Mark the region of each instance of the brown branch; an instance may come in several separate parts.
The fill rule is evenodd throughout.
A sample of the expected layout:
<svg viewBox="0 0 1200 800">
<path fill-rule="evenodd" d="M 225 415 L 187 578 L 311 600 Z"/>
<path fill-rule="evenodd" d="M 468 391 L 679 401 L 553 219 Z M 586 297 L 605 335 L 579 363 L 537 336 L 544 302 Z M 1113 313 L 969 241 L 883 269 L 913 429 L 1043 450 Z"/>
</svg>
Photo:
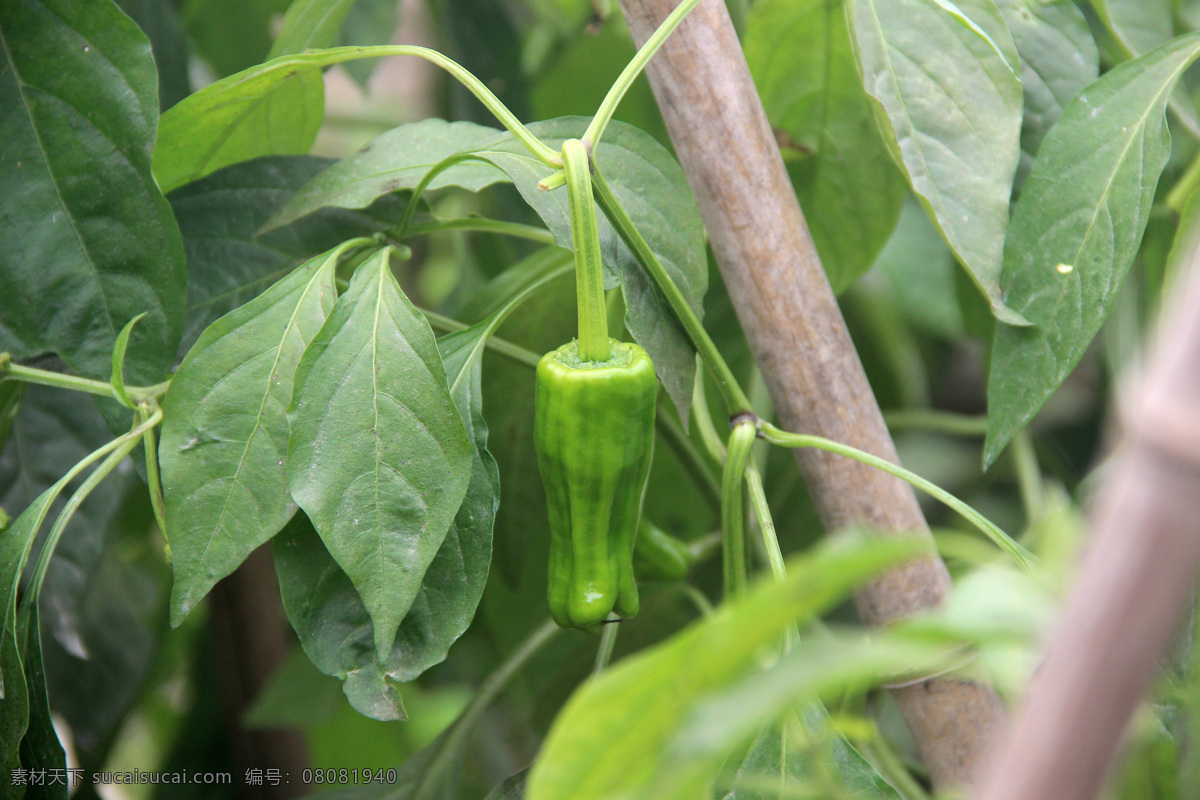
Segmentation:
<svg viewBox="0 0 1200 800">
<path fill-rule="evenodd" d="M 1194 253 L 1186 286 L 1175 293 L 1176 303 L 1157 340 L 1157 351 L 1131 404 L 1124 409 L 1125 439 L 1097 495 L 1092 539 L 1052 642 L 1008 735 L 987 771 L 979 796 L 983 800 L 1079 800 L 1096 797 L 1121 740 L 1121 736 L 1192 593 L 1200 558 L 1200 258 Z"/>
<path fill-rule="evenodd" d="M 718 0 L 703 0 L 650 63 L 646 72 L 697 201 L 733 303 L 785 428 L 821 435 L 896 461 L 895 450 L 824 273 L 724 4 Z M 893 692 L 934 782 L 938 786 L 966 785 L 992 731 L 1003 719 L 1003 709 L 991 688 L 954 680 L 936 679 Z M 855 523 L 928 537 L 928 529 L 911 488 L 902 482 L 851 460 L 809 449 L 796 451 L 796 458 L 827 531 Z M 936 558 L 916 562 L 889 574 L 856 596 L 859 612 L 868 623 L 879 624 L 942 603 L 951 588 L 945 566 Z M 673 0 L 621 0 L 636 42 L 643 42 L 675 4 Z"/>
</svg>

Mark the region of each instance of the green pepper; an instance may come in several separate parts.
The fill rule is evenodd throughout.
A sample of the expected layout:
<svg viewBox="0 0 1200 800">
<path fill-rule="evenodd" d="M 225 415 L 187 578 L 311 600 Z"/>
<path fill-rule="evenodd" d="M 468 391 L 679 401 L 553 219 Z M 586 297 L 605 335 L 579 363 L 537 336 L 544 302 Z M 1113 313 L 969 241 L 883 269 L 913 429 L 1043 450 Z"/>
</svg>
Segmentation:
<svg viewBox="0 0 1200 800">
<path fill-rule="evenodd" d="M 562 627 L 591 627 L 613 612 L 623 618 L 635 616 L 639 607 L 632 560 L 644 492 L 652 454 L 657 386 L 652 361 L 640 346 L 610 340 L 610 359 L 601 362 L 581 360 L 575 341 L 546 354 L 538 363 L 535 402 L 535 446 L 549 509 L 551 536 L 549 567 L 549 602 L 553 617 Z"/>
<path fill-rule="evenodd" d="M 648 520 L 643 519 L 639 525 L 634 552 L 634 568 L 638 578 L 669 581 L 680 580 L 688 574 L 694 558 L 691 550 L 685 542 L 662 530 Z"/>
</svg>

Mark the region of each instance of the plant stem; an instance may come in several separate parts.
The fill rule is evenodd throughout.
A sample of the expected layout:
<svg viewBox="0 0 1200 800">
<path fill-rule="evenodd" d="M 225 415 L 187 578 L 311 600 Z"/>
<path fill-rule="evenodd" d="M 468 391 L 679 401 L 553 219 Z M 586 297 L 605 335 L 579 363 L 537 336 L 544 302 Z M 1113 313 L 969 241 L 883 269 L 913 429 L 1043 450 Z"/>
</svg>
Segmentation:
<svg viewBox="0 0 1200 800">
<path fill-rule="evenodd" d="M 603 362 L 609 360 L 610 354 L 603 276 L 603 269 L 595 204 L 593 197 L 589 154 L 583 143 L 577 139 L 569 139 L 562 144 L 562 157 L 567 179 L 568 200 L 576 268 L 578 319 L 578 349 L 580 358 L 585 361 Z"/>
<path fill-rule="evenodd" d="M 972 437 L 987 435 L 987 415 L 967 415 L 933 409 L 905 409 L 884 412 L 884 420 L 889 429 L 893 431 L 909 429 L 918 429 L 953 435 Z"/>
<path fill-rule="evenodd" d="M 404 235 L 411 237 L 453 230 L 461 230 L 505 235 L 551 245 L 555 244 L 553 236 L 549 231 L 541 227 L 494 219 L 473 216 L 462 218 L 436 221 L 408 226 Z"/>
<path fill-rule="evenodd" d="M 756 465 L 748 462 L 745 476 L 753 509 L 757 518 L 772 575 L 778 580 L 782 580 L 786 575 L 784 560 L 770 510 L 766 498 L 761 475 Z"/>
<path fill-rule="evenodd" d="M 410 796 L 423 797 L 429 781 L 437 781 L 441 770 L 449 766 L 448 761 L 461 746 L 472 731 L 481 714 L 516 674 L 542 647 L 562 630 L 551 620 L 547 620 L 538 628 L 488 676 L 444 738 L 440 740 L 439 751 L 426 770 Z"/>
<path fill-rule="evenodd" d="M 752 411 L 752 407 L 727 365 L 683 295 L 607 185 L 599 168 L 594 166 L 592 186 L 601 208 L 620 236 L 661 291 L 698 353 L 713 375 L 731 416 Z"/>
<path fill-rule="evenodd" d="M 1012 450 L 1020 497 L 1025 515 L 1027 527 L 1032 525 L 1040 518 L 1044 504 L 1044 498 L 1041 475 L 1029 428 L 1024 428 L 1014 437 Z"/>
<path fill-rule="evenodd" d="M 731 433 L 723 472 L 722 491 L 723 570 L 725 598 L 730 599 L 739 595 L 744 591 L 747 580 L 745 552 L 745 522 L 742 481 L 756 434 L 754 423 L 748 418 L 736 425 Z"/>
<path fill-rule="evenodd" d="M 714 426 L 709 412 L 702 370 L 697 370 L 693 387 L 692 414 L 697 431 L 705 448 L 713 460 L 719 464 L 724 462 L 726 453 L 725 446 L 721 440 Z"/>
<path fill-rule="evenodd" d="M 767 422 L 759 420 L 759 428 L 764 438 L 771 443 L 791 448 L 809 447 L 844 456 L 868 465 L 901 479 L 929 494 L 952 508 L 974 525 L 1026 569 L 1031 569 L 1036 560 L 1035 556 L 973 508 L 934 484 L 907 470 L 883 459 L 855 448 L 820 437 L 783 431 Z"/>
<path fill-rule="evenodd" d="M 700 0 L 683 0 L 667 17 L 637 52 L 610 88 L 583 136 L 583 140 L 593 152 L 614 112 L 622 99 L 634 81 L 641 73 L 647 63 L 693 8 L 698 4 Z"/>
<path fill-rule="evenodd" d="M 604 671 L 610 662 L 620 626 L 618 620 L 615 618 L 602 626 L 598 649 L 593 669 L 591 675 L 595 677 Z"/>
<path fill-rule="evenodd" d="M 705 500 L 719 513 L 721 487 L 710 466 L 676 421 L 665 413 L 658 413 L 656 417 L 656 426 L 668 444 L 678 457 L 681 465 L 701 490 Z"/>
<path fill-rule="evenodd" d="M 862 744 L 870 755 L 874 756 L 874 761 L 881 773 L 906 800 L 931 800 L 930 796 L 915 779 L 883 736 L 879 734 L 874 741 Z"/>
<path fill-rule="evenodd" d="M 420 199 L 425 191 L 436 177 L 448 169 L 462 162 L 472 160 L 492 164 L 488 160 L 474 153 L 458 153 L 444 158 L 428 170 L 413 189 L 398 222 L 388 233 L 395 239 L 403 239 L 407 234 L 409 226 L 420 204 Z"/>
<path fill-rule="evenodd" d="M 0 378 L 83 392 L 120 401 L 110 382 L 90 379 L 21 365 L 10 362 L 0 366 Z M 165 393 L 170 382 L 166 382 L 147 387 L 125 387 L 129 397 L 139 400 L 155 399 Z"/>
<path fill-rule="evenodd" d="M 154 515 L 164 541 L 164 559 L 169 566 L 172 562 L 169 537 L 165 519 L 165 507 L 159 470 L 157 444 L 153 426 L 145 430 L 143 437 L 145 452 L 146 467 L 151 503 Z M 140 405 L 138 411 L 143 423 L 149 420 L 150 412 L 147 406 Z"/>
</svg>

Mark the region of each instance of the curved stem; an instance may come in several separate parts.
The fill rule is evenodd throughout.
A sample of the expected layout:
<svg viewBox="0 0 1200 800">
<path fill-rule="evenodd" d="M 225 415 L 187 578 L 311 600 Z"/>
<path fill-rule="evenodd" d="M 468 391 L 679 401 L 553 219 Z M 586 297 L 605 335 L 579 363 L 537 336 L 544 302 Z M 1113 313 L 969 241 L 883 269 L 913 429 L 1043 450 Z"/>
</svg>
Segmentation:
<svg viewBox="0 0 1200 800">
<path fill-rule="evenodd" d="M 600 170 L 593 165 L 592 186 L 601 209 L 662 293 L 703 361 L 709 368 L 725 400 L 730 416 L 752 412 L 752 406 L 700 321 L 683 295 L 607 185 Z"/>
<path fill-rule="evenodd" d="M 651 58 L 700 0 L 683 0 L 664 20 L 658 28 L 646 41 L 631 60 L 610 88 L 583 136 L 583 140 L 593 151 L 621 100 Z"/>
<path fill-rule="evenodd" d="M 800 447 L 809 447 L 844 456 L 868 465 L 901 479 L 929 494 L 953 509 L 974 525 L 1025 568 L 1031 569 L 1037 558 L 973 508 L 929 481 L 899 466 L 861 450 L 820 437 L 783 431 L 767 422 L 760 420 L 759 427 L 764 439 L 771 443 L 791 448 Z"/>
<path fill-rule="evenodd" d="M 700 438 L 711 458 L 718 463 L 723 463 L 726 455 L 725 447 L 716 430 L 709 412 L 703 374 L 702 370 L 697 370 L 694 381 L 692 405 L 692 415 Z"/>
<path fill-rule="evenodd" d="M 505 235 L 551 245 L 556 244 L 553 236 L 549 231 L 541 227 L 506 221 L 473 216 L 408 226 L 404 234 L 410 237 L 430 234 L 443 231 L 460 230 Z"/>
<path fill-rule="evenodd" d="M 406 55 L 419 57 L 439 66 L 455 78 L 477 98 L 516 139 L 524 145 L 533 156 L 546 165 L 555 168 L 562 166 L 559 154 L 539 140 L 478 78 L 456 62 L 435 50 L 425 47 L 410 45 L 387 45 L 371 47 L 345 47 L 309 52 L 305 56 L 357 51 L 360 58 Z"/>
<path fill-rule="evenodd" d="M 107 457 L 84 481 L 67 502 L 43 544 L 31 581 L 25 594 L 34 603 L 39 595 L 49 561 L 66 526 L 79 506 L 99 483 L 128 455 L 137 447 L 138 440 L 162 420 L 162 410 L 157 410 L 137 427 L 89 455 L 57 483 L 59 490 L 84 468 L 98 457 L 107 452 Z"/>
<path fill-rule="evenodd" d="M 767 501 L 761 475 L 757 467 L 753 462 L 749 462 L 746 471 L 746 480 L 752 507 L 757 518 L 772 575 L 778 580 L 782 580 L 786 575 L 785 564 L 771 513 Z"/>
<path fill-rule="evenodd" d="M 745 525 L 742 481 L 756 433 L 752 420 L 746 419 L 735 426 L 729 438 L 728 452 L 723 470 L 722 493 L 723 572 L 726 599 L 736 597 L 744 591 L 747 581 L 745 550 Z"/>
<path fill-rule="evenodd" d="M 580 358 L 586 361 L 604 362 L 610 359 L 610 350 L 598 224 L 592 189 L 588 151 L 579 139 L 569 139 L 562 144 L 562 157 L 567 179 L 567 188 L 573 244 L 575 255 L 578 316 L 578 349 Z"/>
<path fill-rule="evenodd" d="M 416 212 L 421 197 L 430 184 L 437 176 L 451 167 L 468 160 L 475 160 L 490 164 L 488 160 L 474 153 L 459 153 L 447 157 L 443 159 L 429 169 L 414 188 L 398 222 L 388 233 L 395 239 L 401 239 L 407 234 L 409 226 Z"/>
</svg>

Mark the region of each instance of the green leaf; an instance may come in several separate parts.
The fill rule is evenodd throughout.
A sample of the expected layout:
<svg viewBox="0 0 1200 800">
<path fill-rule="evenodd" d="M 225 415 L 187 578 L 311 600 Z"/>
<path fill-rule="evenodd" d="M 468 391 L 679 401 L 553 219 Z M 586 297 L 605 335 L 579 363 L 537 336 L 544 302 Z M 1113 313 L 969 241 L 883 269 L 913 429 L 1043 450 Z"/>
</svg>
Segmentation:
<svg viewBox="0 0 1200 800">
<path fill-rule="evenodd" d="M 119 5 L 148 37 L 157 69 L 159 102 L 162 109 L 167 109 L 190 93 L 188 70 L 189 49 L 185 38 L 178 9 L 174 3 L 163 3 L 156 0 L 120 0 Z"/>
<path fill-rule="evenodd" d="M 185 30 L 199 54 L 215 71 L 220 78 L 258 64 L 265 58 L 271 46 L 273 17 L 285 12 L 291 0 L 182 0 L 179 4 Z"/>
<path fill-rule="evenodd" d="M 377 653 L 390 653 L 399 627 L 419 593 L 424 575 L 434 559 L 463 500 L 471 474 L 471 445 L 447 388 L 445 371 L 429 326 L 399 288 L 388 266 L 388 249 L 358 268 L 348 289 L 300 361 L 290 410 L 289 477 L 293 497 L 312 521 L 330 553 L 354 583 L 372 619 Z"/>
<path fill-rule="evenodd" d="M 883 798 L 887 800 L 900 800 L 901 796 L 845 738 L 836 728 L 821 703 L 812 703 L 799 712 L 784 715 L 781 722 L 771 723 L 761 729 L 736 770 L 730 790 L 721 800 L 767 800 L 790 797 L 789 791 L 803 787 L 814 795 L 845 793 L 856 798 Z"/>
<path fill-rule="evenodd" d="M 964 334 L 964 321 L 956 295 L 956 265 L 952 254 L 915 199 L 910 196 L 906 201 L 895 231 L 879 256 L 876 267 L 886 279 L 888 292 L 895 300 L 906 320 L 913 328 L 947 339 L 954 339 Z"/>
<path fill-rule="evenodd" d="M 1003 302 L 999 284 L 1011 189 L 1019 160 L 1022 94 L 1016 51 L 1002 18 L 990 0 L 972 0 L 954 5 L 944 0 L 850 0 L 846 6 L 860 71 L 867 91 L 878 105 L 879 119 L 914 190 L 946 240 L 987 297 L 998 319 L 1018 324 L 1025 322 Z"/>
<path fill-rule="evenodd" d="M 790 562 L 784 581 L 762 585 L 738 602 L 724 606 L 718 615 L 691 626 L 660 645 L 631 656 L 582 686 L 558 715 L 527 783 L 528 800 L 570 797 L 574 800 L 611 797 L 668 799 L 697 797 L 708 788 L 729 749 L 706 750 L 698 757 L 690 757 L 675 743 L 688 737 L 691 717 L 713 695 L 743 679 L 755 682 L 760 649 L 777 643 L 786 629 L 833 606 L 857 586 L 887 566 L 914 554 L 912 542 L 841 536 L 818 549 L 813 555 Z M 601 764 L 621 764 L 620 770 L 596 768 Z"/>
<path fill-rule="evenodd" d="M 1085 17 L 1072 0 L 996 0 L 1020 55 L 1024 105 L 1021 134 L 1021 159 L 1016 186 L 1022 185 L 1044 138 L 1071 100 L 1098 76 L 1099 55 Z"/>
<path fill-rule="evenodd" d="M 0 769 L 10 776 L 12 769 L 20 766 L 19 747 L 28 726 L 30 703 L 17 637 L 18 629 L 15 605 L 8 604 L 4 610 L 4 624 L 0 630 L 0 666 L 5 678 L 3 693 L 0 697 Z M 0 787 L 0 799 L 21 798 L 21 791 L 6 781 Z"/>
<path fill-rule="evenodd" d="M 903 175 L 897 169 L 878 131 L 871 104 L 858 75 L 841 0 L 769 0 L 753 5 L 743 42 L 748 62 L 769 119 L 777 134 L 803 210 L 834 292 L 840 293 L 872 265 L 896 224 L 907 188 Z"/>
<path fill-rule="evenodd" d="M 60 481 L 47 489 L 28 507 L 21 513 L 0 538 L 0 602 L 4 602 L 8 611 L 15 613 L 17 605 L 20 580 L 39 530 L 47 517 L 51 506 L 65 485 Z M 4 663 L 5 672 L 0 677 L 0 697 L 7 697 L 7 689 L 12 685 L 13 677 L 7 670 L 7 662 Z M 6 628 L 15 620 L 15 616 L 5 622 Z"/>
<path fill-rule="evenodd" d="M 18 617 L 18 628 L 22 630 L 25 679 L 29 695 L 29 718 L 28 725 L 20 744 L 21 765 L 30 769 L 44 769 L 48 774 L 56 771 L 65 777 L 67 765 L 65 753 L 54 727 L 49 704 L 42 654 L 41 629 L 36 596 L 24 602 Z M 24 793 L 27 800 L 68 800 L 68 781 L 55 782 L 48 777 L 43 784 L 29 786 Z"/>
<path fill-rule="evenodd" d="M 181 359 L 209 324 L 252 299 L 300 263 L 328 250 L 351 237 L 371 235 L 399 219 L 401 204 L 388 197 L 364 211 L 329 209 L 310 215 L 300 223 L 256 236 L 263 223 L 311 178 L 333 162 L 329 159 L 306 156 L 269 156 L 227 167 L 177 190 L 169 197 L 183 237 L 188 267 L 188 303 L 179 355 Z"/>
<path fill-rule="evenodd" d="M 326 51 L 321 54 L 284 56 L 224 78 L 189 96 L 162 115 L 153 161 L 154 176 L 165 193 L 225 166 L 265 155 L 303 154 L 311 147 L 324 115 L 324 88 L 320 68 L 345 59 Z"/>
<path fill-rule="evenodd" d="M 438 119 L 429 119 L 419 122 L 398 126 L 374 139 L 358 152 L 332 165 L 300 189 L 263 227 L 268 231 L 293 222 L 323 207 L 364 208 L 381 196 L 403 189 L 413 189 L 432 167 L 453 154 L 484 149 L 503 135 L 501 131 L 469 122 L 448 122 Z M 475 191 L 505 179 L 505 175 L 491 165 L 477 161 L 469 161 L 451 167 L 433 180 L 428 189 L 456 186 Z"/>
<path fill-rule="evenodd" d="M 998 325 L 992 351 L 988 392 L 989 431 L 984 451 L 984 466 L 990 465 L 1011 439 L 1026 424 L 1073 369 L 1106 318 L 1141 241 L 1161 171 L 1170 155 L 1170 135 L 1163 115 L 1172 87 L 1200 52 L 1200 36 L 1193 33 L 1107 73 L 1072 102 L 1044 142 L 1039 157 L 1015 207 L 1006 250 L 1002 286 L 1007 303 L 1034 324 L 1026 329 Z"/>
<path fill-rule="evenodd" d="M 1117 61 L 1123 61 L 1139 57 L 1168 42 L 1175 34 L 1173 2 L 1169 0 L 1092 0 L 1091 5 L 1104 28 L 1111 38 L 1105 41 L 1105 55 Z M 1193 137 L 1200 138 L 1200 119 L 1185 87 L 1181 86 L 1174 90 L 1167 105 Z"/>
<path fill-rule="evenodd" d="M 110 383 L 117 398 L 125 407 L 133 409 L 137 406 L 128 396 L 124 374 L 125 359 L 129 341 L 134 325 L 145 316 L 147 312 L 143 312 L 126 323 L 117 337 L 112 354 L 112 368 Z"/>
<path fill-rule="evenodd" d="M 268 60 L 283 55 L 298 53 L 311 49 L 325 48 L 333 43 L 348 13 L 357 0 L 294 0 L 285 14 L 282 27 L 268 55 Z"/>
<path fill-rule="evenodd" d="M 525 793 L 525 786 L 528 776 L 528 768 L 506 778 L 492 789 L 484 800 L 523 800 Z"/>
<path fill-rule="evenodd" d="M 174 377 L 163 404 L 164 419 L 159 450 L 174 577 L 171 608 L 172 625 L 177 626 L 218 580 L 231 573 L 252 551 L 280 531 L 296 510 L 288 493 L 287 453 L 289 432 L 287 416 L 297 364 L 326 319 L 336 299 L 335 269 L 345 244 L 304 264 L 258 297 L 212 324 L 198 340 Z"/>
<path fill-rule="evenodd" d="M 368 46 L 386 45 L 391 42 L 398 20 L 398 4 L 389 0 L 356 0 L 346 18 L 336 44 L 341 45 Z M 366 88 L 378 60 L 348 61 L 342 66 L 360 86 Z"/>
<path fill-rule="evenodd" d="M 416 598 L 405 616 L 389 656 L 380 659 L 375 648 L 370 617 L 350 579 L 334 561 L 304 514 L 298 514 L 275 543 L 275 560 L 285 609 L 307 654 L 320 670 L 345 680 L 344 689 L 354 708 L 375 719 L 404 719 L 399 695 L 389 681 L 409 681 L 445 658 L 449 648 L 471 623 L 486 582 L 491 554 L 492 529 L 499 498 L 499 474 L 494 460 L 486 449 L 487 432 L 480 389 L 483 346 L 494 325 L 494 318 L 437 341 L 445 364 L 452 397 L 473 444 L 471 477 L 464 500 L 422 582 Z"/>
<path fill-rule="evenodd" d="M 77 374 L 106 380 L 119 329 L 142 311 L 149 314 L 134 334 L 127 367 L 129 380 L 137 384 L 157 382 L 164 376 L 179 337 L 186 278 L 178 229 L 149 169 L 157 114 L 156 74 L 148 42 L 135 25 L 110 2 L 78 4 L 64 0 L 14 0 L 0 4 L 0 216 L 5 223 L 4 246 L 0 251 L 0 349 L 22 357 L 52 349 Z"/>
</svg>

